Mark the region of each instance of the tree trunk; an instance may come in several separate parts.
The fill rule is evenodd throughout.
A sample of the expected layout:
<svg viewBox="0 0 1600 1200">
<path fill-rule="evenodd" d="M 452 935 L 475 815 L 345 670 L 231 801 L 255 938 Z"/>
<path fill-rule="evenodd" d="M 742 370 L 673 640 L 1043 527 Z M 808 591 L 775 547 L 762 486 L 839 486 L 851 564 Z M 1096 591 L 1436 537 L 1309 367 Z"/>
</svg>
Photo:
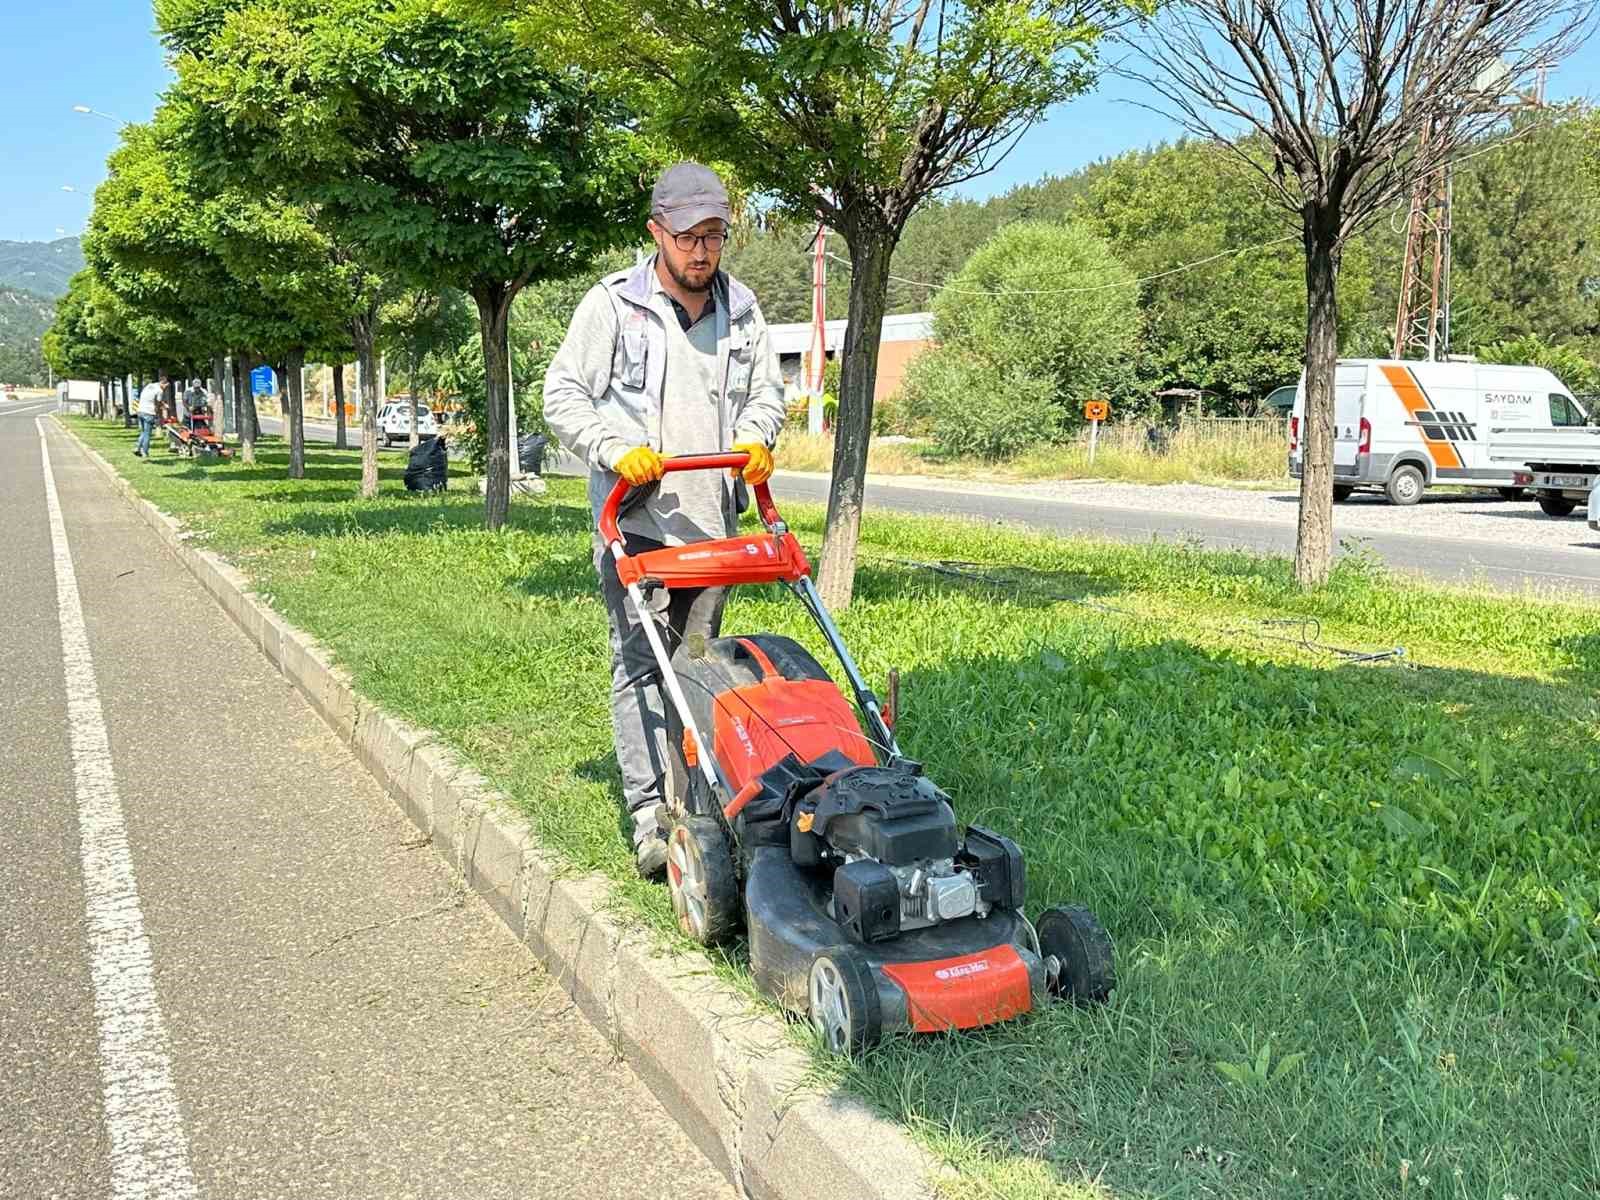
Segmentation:
<svg viewBox="0 0 1600 1200">
<path fill-rule="evenodd" d="M 1321 586 L 1328 578 L 1332 558 L 1333 472 L 1335 378 L 1338 350 L 1337 278 L 1340 262 L 1337 222 L 1320 214 L 1307 220 L 1305 238 L 1308 311 L 1305 399 L 1302 432 L 1302 474 L 1295 565 L 1296 580 L 1304 587 Z"/>
<path fill-rule="evenodd" d="M 287 398 L 286 413 L 290 449 L 288 472 L 289 478 L 302 480 L 305 476 L 304 454 L 305 446 L 304 423 L 304 401 L 302 375 L 305 353 L 303 346 L 290 350 L 287 359 L 283 389 Z"/>
<path fill-rule="evenodd" d="M 225 428 L 226 366 L 224 356 L 214 354 L 211 365 L 212 372 L 209 384 L 210 395 L 208 399 L 213 410 L 211 418 L 213 430 L 219 438 L 225 436 Z"/>
<path fill-rule="evenodd" d="M 506 283 L 494 282 L 479 285 L 472 290 L 479 316 L 481 341 L 485 364 L 486 399 L 484 436 L 487 444 L 485 507 L 485 527 L 493 532 L 499 530 L 505 522 L 509 507 L 510 463 L 508 447 L 509 425 L 509 365 L 506 353 L 507 322 L 514 289 Z"/>
<path fill-rule="evenodd" d="M 266 364 L 251 354 L 247 354 L 243 378 L 244 384 L 242 395 L 242 424 L 249 429 L 252 446 L 261 439 L 262 435 L 258 409 L 253 390 L 252 374 L 255 367 Z"/>
<path fill-rule="evenodd" d="M 409 445 L 414 450 L 419 442 L 417 415 L 417 393 L 416 389 L 417 357 L 415 342 L 413 337 L 411 349 L 410 373 L 408 383 L 408 391 L 411 408 L 410 415 L 410 428 Z"/>
<path fill-rule="evenodd" d="M 250 465 L 255 463 L 255 445 L 257 434 L 254 402 L 251 393 L 251 377 L 254 364 L 253 356 L 247 349 L 235 352 L 235 380 L 236 412 L 240 442 L 240 460 Z"/>
<path fill-rule="evenodd" d="M 378 493 L 377 430 L 376 421 L 378 405 L 377 396 L 378 382 L 374 347 L 377 306 L 375 302 L 351 322 L 359 368 L 362 455 L 362 471 L 360 495 L 364 498 L 371 498 Z"/>
<path fill-rule="evenodd" d="M 847 330 L 841 350 L 842 366 L 829 501 L 824 544 L 819 564 L 818 585 L 825 603 L 837 612 L 849 607 L 853 594 L 855 564 L 862 512 L 876 377 L 888 285 L 888 273 L 894 238 L 886 229 L 867 229 L 847 237 L 852 261 Z"/>
<path fill-rule="evenodd" d="M 332 372 L 332 387 L 335 411 L 336 449 L 347 449 L 344 378 L 345 366 L 343 362 L 334 365 Z"/>
</svg>

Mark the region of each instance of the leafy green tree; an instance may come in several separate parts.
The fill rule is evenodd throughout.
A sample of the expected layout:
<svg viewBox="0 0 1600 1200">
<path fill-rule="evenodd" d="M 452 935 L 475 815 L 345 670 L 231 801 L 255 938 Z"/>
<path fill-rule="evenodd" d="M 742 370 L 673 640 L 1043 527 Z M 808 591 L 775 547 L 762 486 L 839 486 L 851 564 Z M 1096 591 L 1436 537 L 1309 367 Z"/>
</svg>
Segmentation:
<svg viewBox="0 0 1600 1200">
<path fill-rule="evenodd" d="M 1475 354 L 1483 362 L 1541 366 L 1552 372 L 1576 394 L 1588 397 L 1600 394 L 1600 365 L 1570 345 L 1550 344 L 1536 334 L 1524 334 L 1518 337 L 1480 345 Z"/>
<path fill-rule="evenodd" d="M 599 0 L 579 6 L 553 6 L 533 0 L 477 0 L 482 5 L 523 12 L 532 38 L 584 64 L 608 71 L 620 89 L 642 96 L 650 127 L 694 157 L 733 164 L 752 191 L 773 197 L 786 217 L 805 226 L 819 217 L 848 244 L 851 270 L 840 404 L 820 587 L 830 605 L 846 606 L 852 595 L 879 348 L 894 251 L 915 211 L 943 189 L 992 170 L 1019 135 L 1054 105 L 1092 86 L 1094 47 L 1107 22 L 1130 10 L 1121 0 L 1004 0 L 1000 3 L 864 0 L 849 5 L 794 5 L 785 0 L 738 0 L 716 5 L 685 5 L 668 0 Z"/>
<path fill-rule="evenodd" d="M 1600 178 L 1584 169 L 1594 146 L 1595 118 L 1582 110 L 1530 113 L 1517 117 L 1509 136 L 1487 144 L 1454 174 L 1452 213 L 1452 344 L 1465 347 L 1532 334 L 1551 342 L 1581 344 L 1593 354 L 1600 325 Z"/>
<path fill-rule="evenodd" d="M 1003 373 L 1016 369 L 1049 382 L 1058 398 L 1070 409 L 1116 388 L 1140 335 L 1135 278 L 1104 241 L 1082 225 L 1020 222 L 1006 226 L 975 253 L 934 303 L 935 335 L 940 344 L 974 355 Z"/>
<path fill-rule="evenodd" d="M 600 96 L 571 68 L 545 65 L 502 24 L 427 0 L 294 0 L 244 5 L 222 13 L 216 0 L 163 4 L 164 31 L 175 46 L 197 48 L 177 61 L 182 88 L 194 100 L 198 137 L 212 169 L 276 183 L 341 244 L 419 288 L 460 287 L 475 301 L 486 368 L 488 458 L 486 524 L 496 530 L 505 520 L 509 495 L 506 335 L 511 301 L 530 281 L 573 274 L 643 220 L 640 142 L 624 125 L 625 110 Z"/>
</svg>

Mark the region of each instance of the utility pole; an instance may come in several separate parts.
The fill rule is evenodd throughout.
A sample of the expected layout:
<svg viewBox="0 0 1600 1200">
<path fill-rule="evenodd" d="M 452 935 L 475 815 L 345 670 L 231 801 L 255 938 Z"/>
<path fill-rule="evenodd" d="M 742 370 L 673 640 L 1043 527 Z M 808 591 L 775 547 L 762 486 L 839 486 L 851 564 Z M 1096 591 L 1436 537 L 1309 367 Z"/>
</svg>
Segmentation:
<svg viewBox="0 0 1600 1200">
<path fill-rule="evenodd" d="M 1392 358 L 1423 357 L 1430 362 L 1448 356 L 1451 346 L 1451 226 L 1453 191 L 1453 169 L 1449 164 L 1417 179 L 1411 193 Z M 1511 92 L 1503 84 L 1509 72 L 1498 59 L 1478 74 L 1467 105 L 1481 112 L 1499 110 L 1508 114 L 1544 106 L 1544 71 L 1531 91 Z M 1426 162 L 1432 141 L 1442 133 L 1436 116 L 1419 133 L 1417 158 Z"/>
<path fill-rule="evenodd" d="M 1392 356 L 1396 359 L 1420 356 L 1431 362 L 1449 351 L 1449 328 L 1452 173 L 1448 165 L 1435 172 L 1417 179 L 1412 191 Z M 1432 121 L 1420 134 L 1417 157 L 1425 160 L 1430 142 L 1438 133 Z"/>
</svg>

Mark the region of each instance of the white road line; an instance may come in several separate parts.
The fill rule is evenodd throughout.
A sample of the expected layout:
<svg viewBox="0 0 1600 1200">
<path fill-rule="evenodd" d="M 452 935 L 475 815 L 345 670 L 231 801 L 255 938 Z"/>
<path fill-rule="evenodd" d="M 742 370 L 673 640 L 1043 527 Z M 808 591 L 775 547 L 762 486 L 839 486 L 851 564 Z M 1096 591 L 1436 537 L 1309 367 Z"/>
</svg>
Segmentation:
<svg viewBox="0 0 1600 1200">
<path fill-rule="evenodd" d="M 197 1196 L 154 985 L 152 955 L 144 927 L 122 809 L 68 541 L 46 444 L 44 420 L 37 419 L 54 560 L 66 687 L 68 724 L 78 805 L 91 970 L 95 996 L 105 1119 L 110 1142 L 111 1194 L 114 1200 L 184 1200 Z"/>
<path fill-rule="evenodd" d="M 58 408 L 57 400 L 51 399 L 30 403 L 24 403 L 11 408 L 0 406 L 0 417 L 22 416 L 35 414 L 45 411 L 52 411 Z"/>
</svg>

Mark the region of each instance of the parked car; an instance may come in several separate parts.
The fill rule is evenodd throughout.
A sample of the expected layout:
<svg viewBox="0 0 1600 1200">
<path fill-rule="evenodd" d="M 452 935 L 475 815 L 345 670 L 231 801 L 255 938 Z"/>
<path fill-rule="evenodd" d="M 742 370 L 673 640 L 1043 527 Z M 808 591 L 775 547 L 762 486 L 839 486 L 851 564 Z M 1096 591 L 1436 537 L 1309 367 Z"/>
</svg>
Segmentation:
<svg viewBox="0 0 1600 1200">
<path fill-rule="evenodd" d="M 398 442 L 408 441 L 411 433 L 411 405 L 409 401 L 387 402 L 378 414 L 377 421 L 379 435 L 386 447 Z M 418 402 L 416 406 L 416 431 L 419 437 L 435 436 L 438 432 L 437 423 L 432 412 L 424 403 Z"/>
<path fill-rule="evenodd" d="M 1588 527 L 1600 533 L 1600 481 L 1597 481 L 1590 491 L 1587 506 L 1587 521 Z"/>
</svg>

